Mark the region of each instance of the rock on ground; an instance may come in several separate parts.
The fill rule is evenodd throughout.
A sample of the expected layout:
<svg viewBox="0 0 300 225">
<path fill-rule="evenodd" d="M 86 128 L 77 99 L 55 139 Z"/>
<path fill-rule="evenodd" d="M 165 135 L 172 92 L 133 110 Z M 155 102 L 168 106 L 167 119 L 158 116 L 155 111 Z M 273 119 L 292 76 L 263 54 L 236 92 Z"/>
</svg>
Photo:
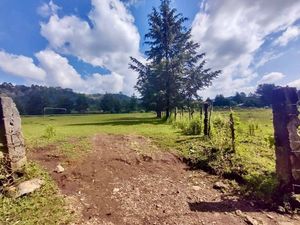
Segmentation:
<svg viewBox="0 0 300 225">
<path fill-rule="evenodd" d="M 22 196 L 33 192 L 40 188 L 44 183 L 44 181 L 40 179 L 35 178 L 21 183 L 17 186 L 17 192 L 15 197 L 17 198 Z"/>
</svg>

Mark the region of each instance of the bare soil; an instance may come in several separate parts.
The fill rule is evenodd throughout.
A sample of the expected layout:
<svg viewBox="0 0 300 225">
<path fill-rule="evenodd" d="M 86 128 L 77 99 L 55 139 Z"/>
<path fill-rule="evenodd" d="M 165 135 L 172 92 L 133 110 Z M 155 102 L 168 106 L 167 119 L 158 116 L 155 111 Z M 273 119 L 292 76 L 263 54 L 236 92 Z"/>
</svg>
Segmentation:
<svg viewBox="0 0 300 225">
<path fill-rule="evenodd" d="M 31 151 L 30 159 L 38 162 L 48 170 L 69 202 L 70 207 L 77 219 L 76 224 L 124 225 L 145 224 L 193 225 L 204 224 L 226 225 L 245 224 L 272 224 L 287 225 L 300 224 L 300 216 L 283 215 L 260 208 L 250 201 L 242 199 L 238 196 L 230 193 L 230 188 L 225 191 L 213 189 L 214 184 L 221 180 L 225 185 L 227 181 L 200 171 L 191 170 L 176 154 L 161 150 L 152 143 L 150 139 L 140 136 L 110 135 L 97 135 L 92 140 L 94 149 L 83 158 L 71 161 L 56 150 L 55 145 Z M 54 172 L 55 168 L 60 162 L 66 170 L 62 173 Z"/>
</svg>

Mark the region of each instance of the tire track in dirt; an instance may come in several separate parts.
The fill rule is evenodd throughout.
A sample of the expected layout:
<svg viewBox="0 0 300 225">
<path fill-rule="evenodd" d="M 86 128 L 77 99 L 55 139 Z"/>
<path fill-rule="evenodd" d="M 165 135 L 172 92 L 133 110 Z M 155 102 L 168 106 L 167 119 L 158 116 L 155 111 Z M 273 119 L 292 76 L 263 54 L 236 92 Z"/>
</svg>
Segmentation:
<svg viewBox="0 0 300 225">
<path fill-rule="evenodd" d="M 31 154 L 31 158 L 39 162 L 49 170 L 60 188 L 62 193 L 66 195 L 72 209 L 79 216 L 77 224 L 108 224 L 112 225 L 135 224 L 168 224 L 173 225 L 214 224 L 218 225 L 229 224 L 284 224 L 288 225 L 300 224 L 298 217 L 285 216 L 272 212 L 268 212 L 255 207 L 252 202 L 241 200 L 238 196 L 212 189 L 214 184 L 220 178 L 208 174 L 202 171 L 193 171 L 174 154 L 161 150 L 152 143 L 150 139 L 141 136 L 125 135 L 112 135 L 104 134 L 95 136 L 92 141 L 94 147 L 92 152 L 82 159 L 74 161 L 70 161 L 53 150 L 53 146 L 42 151 L 35 151 Z M 66 169 L 63 174 L 52 173 L 57 163 L 65 161 Z"/>
</svg>

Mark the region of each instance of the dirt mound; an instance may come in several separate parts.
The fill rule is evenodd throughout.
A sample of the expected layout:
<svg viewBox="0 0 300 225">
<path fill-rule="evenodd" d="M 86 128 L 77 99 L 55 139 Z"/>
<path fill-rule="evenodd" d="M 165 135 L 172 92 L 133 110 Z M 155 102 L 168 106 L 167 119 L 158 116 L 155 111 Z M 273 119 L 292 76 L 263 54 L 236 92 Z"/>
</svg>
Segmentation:
<svg viewBox="0 0 300 225">
<path fill-rule="evenodd" d="M 62 192 L 68 196 L 72 196 L 72 207 L 81 217 L 78 224 L 171 224 L 189 225 L 196 224 L 280 224 L 279 222 L 290 222 L 290 224 L 298 224 L 295 218 L 284 217 L 275 213 L 261 211 L 255 208 L 252 203 L 240 199 L 236 196 L 225 194 L 212 188 L 218 178 L 199 171 L 191 171 L 175 154 L 161 151 L 147 138 L 139 136 L 109 135 L 98 135 L 93 138 L 94 150 L 83 159 L 75 161 L 70 161 L 56 152 L 54 148 L 36 152 L 32 154 L 32 158 L 38 161 L 52 172 L 58 163 L 63 161 L 66 169 L 62 174 L 52 173 Z"/>
</svg>

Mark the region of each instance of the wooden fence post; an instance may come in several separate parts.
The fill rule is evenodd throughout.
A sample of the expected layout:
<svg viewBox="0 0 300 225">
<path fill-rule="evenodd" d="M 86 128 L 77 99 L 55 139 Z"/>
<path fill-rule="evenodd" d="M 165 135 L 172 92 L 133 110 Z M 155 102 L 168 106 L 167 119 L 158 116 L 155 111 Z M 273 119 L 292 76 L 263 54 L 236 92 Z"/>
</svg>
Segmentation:
<svg viewBox="0 0 300 225">
<path fill-rule="evenodd" d="M 204 134 L 205 136 L 209 136 L 210 129 L 209 120 L 209 110 L 210 104 L 208 102 L 204 102 L 203 106 L 204 114 Z"/>
<path fill-rule="evenodd" d="M 230 121 L 229 122 L 231 134 L 232 148 L 232 153 L 235 153 L 235 127 L 233 115 L 233 112 L 231 112 L 229 117 Z"/>
<path fill-rule="evenodd" d="M 300 124 L 298 116 L 299 114 L 297 106 L 299 100 L 296 88 L 285 87 L 283 88 L 278 88 L 273 91 L 272 102 L 273 115 L 274 133 L 275 141 L 276 163 L 276 171 L 278 179 L 279 184 L 279 188 L 280 194 L 289 194 L 291 193 L 300 194 L 300 138 L 297 130 Z"/>
</svg>

